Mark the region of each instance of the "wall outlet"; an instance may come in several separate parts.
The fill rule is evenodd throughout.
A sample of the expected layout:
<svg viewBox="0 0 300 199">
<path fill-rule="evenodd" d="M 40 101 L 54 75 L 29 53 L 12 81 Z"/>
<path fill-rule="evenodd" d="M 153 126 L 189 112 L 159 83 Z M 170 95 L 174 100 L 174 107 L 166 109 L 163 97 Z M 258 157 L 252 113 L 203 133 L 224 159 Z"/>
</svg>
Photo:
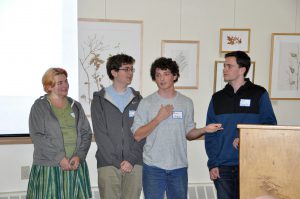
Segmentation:
<svg viewBox="0 0 300 199">
<path fill-rule="evenodd" d="M 30 166 L 22 166 L 21 169 L 21 180 L 24 180 L 29 179 L 30 171 Z"/>
</svg>

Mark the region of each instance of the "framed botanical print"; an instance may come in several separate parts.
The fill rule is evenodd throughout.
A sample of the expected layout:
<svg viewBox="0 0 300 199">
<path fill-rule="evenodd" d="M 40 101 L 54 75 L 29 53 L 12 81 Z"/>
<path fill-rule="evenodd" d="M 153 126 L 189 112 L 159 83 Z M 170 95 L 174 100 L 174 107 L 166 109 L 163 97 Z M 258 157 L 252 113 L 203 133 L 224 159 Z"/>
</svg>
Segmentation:
<svg viewBox="0 0 300 199">
<path fill-rule="evenodd" d="M 199 41 L 193 41 L 173 40 L 163 40 L 162 43 L 162 56 L 167 57 L 169 57 L 176 61 L 179 66 L 180 73 L 180 77 L 176 83 L 174 88 L 181 89 L 197 89 L 198 87 L 198 83 L 199 61 Z"/>
<path fill-rule="evenodd" d="M 225 29 L 220 29 L 220 52 L 223 53 L 234 51 L 239 51 L 250 52 L 250 29 L 227 29 L 223 28 Z"/>
</svg>

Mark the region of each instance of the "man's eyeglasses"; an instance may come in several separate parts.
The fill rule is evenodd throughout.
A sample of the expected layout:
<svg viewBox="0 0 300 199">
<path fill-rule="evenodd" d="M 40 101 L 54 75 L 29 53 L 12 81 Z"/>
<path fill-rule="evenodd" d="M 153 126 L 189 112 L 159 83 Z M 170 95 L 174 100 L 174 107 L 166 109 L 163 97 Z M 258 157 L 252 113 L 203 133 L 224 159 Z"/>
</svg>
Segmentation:
<svg viewBox="0 0 300 199">
<path fill-rule="evenodd" d="M 120 68 L 117 70 L 122 70 L 128 73 L 129 72 L 135 73 L 133 72 L 135 72 L 135 68 Z"/>
</svg>

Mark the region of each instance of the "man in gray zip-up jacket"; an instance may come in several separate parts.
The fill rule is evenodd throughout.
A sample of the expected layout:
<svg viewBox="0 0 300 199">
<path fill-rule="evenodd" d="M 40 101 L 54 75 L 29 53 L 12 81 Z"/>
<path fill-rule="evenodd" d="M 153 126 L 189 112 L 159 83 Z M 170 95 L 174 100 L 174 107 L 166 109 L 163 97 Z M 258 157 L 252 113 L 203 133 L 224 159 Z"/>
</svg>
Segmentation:
<svg viewBox="0 0 300 199">
<path fill-rule="evenodd" d="M 63 136 L 61 132 L 61 128 L 59 123 L 51 108 L 50 104 L 47 98 L 47 95 L 45 95 L 36 100 L 34 104 L 31 109 L 30 117 L 29 122 L 29 127 L 30 135 L 34 144 L 33 164 L 41 165 L 46 166 L 59 166 L 60 161 L 66 156 L 64 147 L 64 143 Z M 76 101 L 68 97 L 68 100 L 75 115 L 76 126 L 77 134 L 76 148 L 73 156 L 78 156 L 81 161 L 85 161 L 86 156 L 90 147 L 92 135 L 92 132 L 88 120 L 87 120 L 83 109 L 81 105 Z"/>
<path fill-rule="evenodd" d="M 139 199 L 142 187 L 142 157 L 144 140 L 138 142 L 134 140 L 131 130 L 135 112 L 142 97 L 139 93 L 132 88 L 128 87 L 132 80 L 134 71 L 133 65 L 135 61 L 132 57 L 124 54 L 119 54 L 109 58 L 107 62 L 107 73 L 109 77 L 113 82 L 111 86 L 104 88 L 99 92 L 95 92 L 93 98 L 91 106 L 91 112 L 93 128 L 98 149 L 96 154 L 98 173 L 98 185 L 101 199 Z"/>
</svg>

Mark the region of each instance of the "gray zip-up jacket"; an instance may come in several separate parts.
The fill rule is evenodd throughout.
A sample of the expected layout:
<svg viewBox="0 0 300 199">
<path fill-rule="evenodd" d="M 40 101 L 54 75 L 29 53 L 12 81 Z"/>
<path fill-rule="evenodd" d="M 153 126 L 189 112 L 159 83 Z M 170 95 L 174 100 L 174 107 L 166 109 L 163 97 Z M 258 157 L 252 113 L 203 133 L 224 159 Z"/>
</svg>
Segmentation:
<svg viewBox="0 0 300 199">
<path fill-rule="evenodd" d="M 63 137 L 58 119 L 57 118 L 51 108 L 50 103 L 47 99 L 47 95 L 45 95 L 36 100 L 31 108 L 29 119 L 29 129 L 31 138 L 34 145 L 33 164 L 37 165 L 50 166 L 58 166 L 60 162 L 66 155 L 65 153 Z M 75 117 L 77 134 L 76 148 L 73 156 L 79 156 L 81 162 L 85 160 L 87 154 L 91 144 L 92 132 L 90 126 L 83 109 L 80 103 L 68 97 L 69 102 L 73 111 Z"/>
<path fill-rule="evenodd" d="M 98 147 L 96 154 L 97 163 L 97 167 L 114 166 L 119 169 L 121 162 L 125 160 L 129 162 L 134 166 L 135 164 L 142 165 L 143 161 L 142 159 L 143 147 L 145 140 L 138 142 L 134 139 L 131 129 L 134 117 L 134 114 L 142 97 L 139 93 L 132 88 L 131 87 L 134 97 L 125 108 L 123 113 L 112 103 L 107 99 L 105 97 L 105 89 L 94 93 L 92 102 L 91 107 L 91 112 L 93 128 L 96 143 Z"/>
</svg>

